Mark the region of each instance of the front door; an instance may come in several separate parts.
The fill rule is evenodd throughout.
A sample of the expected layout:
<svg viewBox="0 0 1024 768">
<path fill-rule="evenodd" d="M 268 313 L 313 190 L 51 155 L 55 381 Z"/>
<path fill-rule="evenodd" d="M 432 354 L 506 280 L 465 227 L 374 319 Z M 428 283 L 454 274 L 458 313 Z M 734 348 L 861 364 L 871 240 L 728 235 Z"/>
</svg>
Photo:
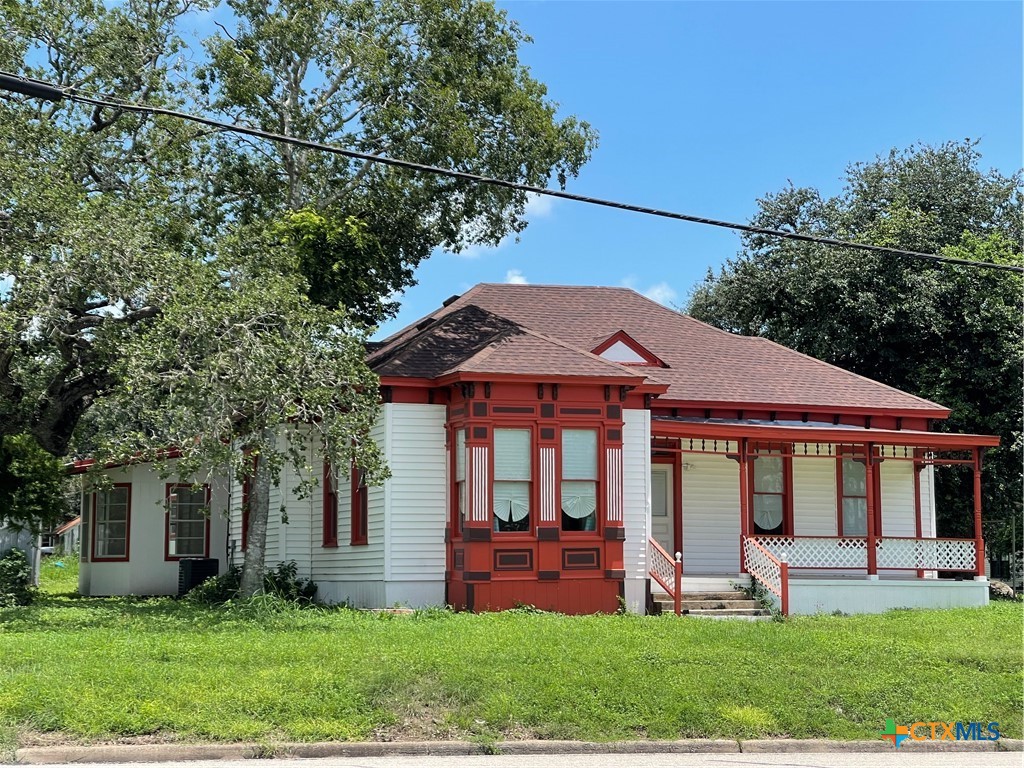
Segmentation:
<svg viewBox="0 0 1024 768">
<path fill-rule="evenodd" d="M 664 550 L 674 557 L 675 552 L 674 537 L 674 521 L 672 477 L 672 465 L 653 463 L 651 469 L 651 488 L 652 492 L 651 529 L 653 537 Z"/>
</svg>

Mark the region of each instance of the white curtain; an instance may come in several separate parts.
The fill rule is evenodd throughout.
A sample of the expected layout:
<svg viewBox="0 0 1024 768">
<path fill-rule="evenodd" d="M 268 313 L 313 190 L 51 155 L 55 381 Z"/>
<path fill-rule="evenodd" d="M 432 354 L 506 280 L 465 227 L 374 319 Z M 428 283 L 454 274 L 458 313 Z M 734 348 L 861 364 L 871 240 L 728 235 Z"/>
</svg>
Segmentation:
<svg viewBox="0 0 1024 768">
<path fill-rule="evenodd" d="M 783 519 L 783 502 L 781 496 L 771 495 L 754 495 L 754 520 L 758 527 L 765 530 L 773 530 L 781 524 Z"/>
<path fill-rule="evenodd" d="M 494 497 L 494 516 L 505 522 L 518 522 L 529 515 L 529 492 L 530 486 L 528 482 L 495 481 L 493 489 Z"/>
<path fill-rule="evenodd" d="M 570 517 L 577 519 L 585 518 L 594 513 L 597 507 L 596 488 L 596 483 L 589 481 L 569 481 L 563 480 L 561 484 L 561 510 Z"/>
</svg>

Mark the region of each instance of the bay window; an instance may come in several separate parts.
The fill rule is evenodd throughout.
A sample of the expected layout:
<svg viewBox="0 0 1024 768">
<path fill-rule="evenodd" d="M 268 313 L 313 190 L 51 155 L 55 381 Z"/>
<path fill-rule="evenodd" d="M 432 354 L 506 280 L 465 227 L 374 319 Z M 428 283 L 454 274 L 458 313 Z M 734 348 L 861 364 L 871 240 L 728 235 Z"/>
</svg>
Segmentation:
<svg viewBox="0 0 1024 768">
<path fill-rule="evenodd" d="M 565 531 L 597 531 L 598 433 L 595 429 L 563 429 L 561 436 L 561 453 L 562 467 L 560 488 L 561 528 Z"/>
<path fill-rule="evenodd" d="M 493 529 L 497 532 L 527 532 L 531 530 L 530 522 L 531 470 L 532 463 L 531 431 L 527 429 L 494 429 Z"/>
</svg>

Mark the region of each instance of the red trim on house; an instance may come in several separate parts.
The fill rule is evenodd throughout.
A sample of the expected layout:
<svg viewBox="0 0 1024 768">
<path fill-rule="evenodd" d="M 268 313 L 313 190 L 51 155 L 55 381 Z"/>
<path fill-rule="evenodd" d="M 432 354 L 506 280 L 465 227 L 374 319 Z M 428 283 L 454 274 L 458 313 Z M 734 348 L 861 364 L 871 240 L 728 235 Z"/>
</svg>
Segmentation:
<svg viewBox="0 0 1024 768">
<path fill-rule="evenodd" d="M 90 522 L 91 532 L 91 562 L 126 562 L 130 560 L 130 542 L 132 507 L 132 483 L 114 483 L 109 487 L 114 488 L 123 487 L 128 489 L 126 503 L 125 556 L 109 557 L 100 557 L 96 555 L 96 543 L 98 526 L 97 521 L 97 501 L 98 491 L 94 491 L 92 495 L 92 518 Z"/>
<path fill-rule="evenodd" d="M 80 475 L 94 469 L 97 463 L 93 458 L 72 461 L 64 466 L 65 472 L 70 475 Z M 150 459 L 139 455 L 124 461 L 110 462 L 103 465 L 102 469 L 110 469 L 150 462 Z M 181 455 L 180 449 L 170 448 L 157 453 L 157 458 L 161 460 L 179 459 Z"/>
<path fill-rule="evenodd" d="M 365 482 L 365 472 L 353 463 L 350 474 L 351 484 L 351 502 L 350 507 L 351 517 L 350 544 L 354 546 L 359 545 L 366 545 L 368 541 L 368 488 Z"/>
<path fill-rule="evenodd" d="M 915 461 L 913 468 L 914 498 L 915 532 L 916 538 L 922 538 L 923 532 L 922 509 L 921 480 L 921 473 L 925 466 Z M 917 569 L 917 578 L 924 578 L 924 569 Z M 915 458 L 919 457 L 920 451 L 915 450 Z M 936 531 L 932 531 L 932 537 L 937 535 Z"/>
<path fill-rule="evenodd" d="M 967 434 L 869 429 L 728 424 L 698 421 L 692 422 L 668 421 L 651 419 L 651 436 L 717 439 L 735 439 L 745 437 L 776 442 L 809 442 L 851 444 L 863 444 L 867 442 L 888 445 L 913 446 L 929 448 L 972 448 L 978 446 L 999 446 L 999 436 Z"/>
<path fill-rule="evenodd" d="M 197 557 L 209 558 L 210 549 L 210 520 L 209 515 L 204 515 L 204 550 L 202 555 L 189 554 L 185 555 L 169 555 L 170 543 L 170 498 L 175 489 L 180 488 L 192 489 L 193 485 L 186 483 L 166 483 L 165 488 L 165 502 L 167 506 L 165 511 L 164 561 L 177 561 L 184 558 Z M 201 487 L 205 490 L 205 503 L 208 510 L 211 502 L 211 487 L 204 483 Z"/>
<path fill-rule="evenodd" d="M 666 368 L 666 364 L 623 330 L 619 330 L 606 339 L 590 352 L 599 356 L 616 344 L 620 342 L 636 354 L 644 359 L 644 363 L 626 362 L 608 360 L 620 365 L 641 367 L 645 366 Z"/>
<path fill-rule="evenodd" d="M 338 547 L 338 502 L 337 485 L 332 468 L 328 462 L 323 462 L 322 523 L 322 548 Z"/>
</svg>

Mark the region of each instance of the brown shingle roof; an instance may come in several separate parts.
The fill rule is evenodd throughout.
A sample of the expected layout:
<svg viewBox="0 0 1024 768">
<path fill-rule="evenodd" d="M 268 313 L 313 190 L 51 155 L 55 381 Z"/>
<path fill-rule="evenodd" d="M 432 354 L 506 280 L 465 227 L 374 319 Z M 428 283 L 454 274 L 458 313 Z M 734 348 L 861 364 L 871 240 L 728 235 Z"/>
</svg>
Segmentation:
<svg viewBox="0 0 1024 768">
<path fill-rule="evenodd" d="M 637 370 L 670 387 L 663 398 L 681 401 L 788 405 L 832 409 L 847 407 L 910 411 L 941 411 L 944 407 L 815 359 L 762 338 L 732 335 L 665 307 L 629 289 L 604 287 L 480 284 L 431 315 L 436 321 L 471 306 L 525 329 L 541 333 L 577 350 L 591 350 L 595 339 L 605 338 L 621 329 L 664 362 L 669 368 L 641 368 Z M 405 344 L 418 335 L 415 325 L 391 335 L 377 355 Z M 526 357 L 521 363 L 524 373 L 534 361 Z M 537 373 L 548 367 L 538 360 Z"/>
</svg>

